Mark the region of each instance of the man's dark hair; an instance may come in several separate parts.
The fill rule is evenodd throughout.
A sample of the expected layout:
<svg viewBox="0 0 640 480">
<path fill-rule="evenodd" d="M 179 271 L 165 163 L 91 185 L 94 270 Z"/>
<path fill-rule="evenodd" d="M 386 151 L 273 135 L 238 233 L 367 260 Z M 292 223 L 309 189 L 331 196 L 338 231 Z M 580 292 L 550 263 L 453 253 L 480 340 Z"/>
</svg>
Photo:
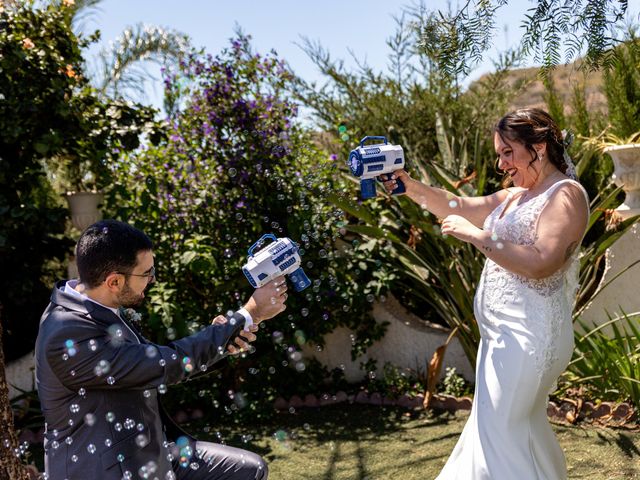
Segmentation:
<svg viewBox="0 0 640 480">
<path fill-rule="evenodd" d="M 88 288 L 94 288 L 100 285 L 110 273 L 115 272 L 130 273 L 137 263 L 137 254 L 141 251 L 151 250 L 153 245 L 148 236 L 141 231 L 125 223 L 114 220 L 103 220 L 92 225 L 83 232 L 76 246 L 76 261 L 81 282 Z"/>
</svg>

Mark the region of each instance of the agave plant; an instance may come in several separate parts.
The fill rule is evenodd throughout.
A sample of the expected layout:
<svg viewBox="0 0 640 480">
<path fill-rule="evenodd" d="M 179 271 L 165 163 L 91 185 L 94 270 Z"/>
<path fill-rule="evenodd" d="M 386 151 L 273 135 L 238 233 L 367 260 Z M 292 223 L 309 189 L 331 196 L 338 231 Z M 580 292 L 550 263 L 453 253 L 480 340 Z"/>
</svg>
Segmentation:
<svg viewBox="0 0 640 480">
<path fill-rule="evenodd" d="M 392 291 L 404 292 L 404 300 L 428 306 L 423 315 L 458 330 L 457 336 L 470 363 L 474 366 L 479 340 L 479 332 L 473 312 L 473 296 L 486 258 L 471 245 L 452 238 L 445 238 L 441 235 L 438 220 L 423 208 L 403 196 L 387 196 L 359 206 L 343 196 L 332 194 L 330 200 L 358 221 L 344 227 L 350 231 L 368 239 L 383 243 L 381 262 L 397 276 Z M 438 164 L 417 160 L 413 176 L 423 182 L 432 183 L 432 179 L 455 196 L 483 195 L 488 183 L 487 165 L 477 144 L 468 145 L 463 139 L 455 144 L 444 128 L 442 122 L 437 122 L 438 142 L 442 161 Z M 613 187 L 609 179 L 600 188 L 602 192 L 591 201 L 591 213 L 580 259 L 579 287 L 576 297 L 576 319 L 595 295 L 600 293 L 605 285 L 599 285 L 602 275 L 606 250 L 636 222 L 637 217 L 631 218 L 610 229 L 601 229 L 605 213 L 617 205 L 617 196 L 621 189 Z M 444 165 L 458 165 L 462 163 L 472 167 L 473 173 L 460 181 L 455 179 L 464 168 L 452 174 Z M 599 161 L 597 156 L 582 156 L 582 169 L 589 168 L 588 163 Z M 478 135 L 473 135 L 474 142 L 478 142 Z M 457 158 L 452 159 L 455 151 Z"/>
<path fill-rule="evenodd" d="M 585 148 L 592 148 L 602 153 L 607 147 L 631 144 L 637 144 L 640 140 L 640 130 L 628 136 L 619 136 L 610 132 L 610 126 L 595 137 L 588 137 L 584 138 L 585 142 Z"/>
</svg>

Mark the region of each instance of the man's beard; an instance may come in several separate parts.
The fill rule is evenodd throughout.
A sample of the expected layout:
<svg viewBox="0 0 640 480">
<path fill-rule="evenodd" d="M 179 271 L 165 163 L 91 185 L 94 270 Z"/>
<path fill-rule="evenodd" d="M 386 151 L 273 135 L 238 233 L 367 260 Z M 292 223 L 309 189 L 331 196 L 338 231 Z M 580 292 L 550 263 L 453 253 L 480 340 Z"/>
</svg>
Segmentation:
<svg viewBox="0 0 640 480">
<path fill-rule="evenodd" d="M 118 301 L 122 307 L 127 308 L 137 308 L 141 306 L 144 302 L 145 298 L 142 294 L 136 294 L 130 287 L 126 281 L 123 290 L 118 297 Z M 149 289 L 146 287 L 143 293 Z"/>
</svg>

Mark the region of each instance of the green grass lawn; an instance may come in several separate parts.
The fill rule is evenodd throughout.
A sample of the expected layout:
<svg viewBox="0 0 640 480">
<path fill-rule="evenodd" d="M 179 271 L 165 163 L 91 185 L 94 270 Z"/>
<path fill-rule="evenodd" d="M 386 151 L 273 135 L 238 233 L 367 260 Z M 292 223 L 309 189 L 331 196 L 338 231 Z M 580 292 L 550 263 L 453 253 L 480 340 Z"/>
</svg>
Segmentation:
<svg viewBox="0 0 640 480">
<path fill-rule="evenodd" d="M 269 464 L 271 480 L 291 480 L 303 478 L 307 480 L 378 480 L 396 478 L 404 480 L 427 480 L 435 478 L 455 444 L 466 419 L 466 414 L 436 416 L 423 412 L 409 412 L 401 409 L 354 405 L 344 406 L 303 409 L 294 414 L 280 414 L 274 421 L 256 426 L 222 428 L 218 431 L 198 432 L 196 428 L 189 428 L 201 439 L 219 440 L 218 432 L 228 444 L 246 448 L 264 456 Z M 640 432 L 589 427 L 554 426 L 568 461 L 569 478 L 595 480 L 640 479 Z"/>
</svg>

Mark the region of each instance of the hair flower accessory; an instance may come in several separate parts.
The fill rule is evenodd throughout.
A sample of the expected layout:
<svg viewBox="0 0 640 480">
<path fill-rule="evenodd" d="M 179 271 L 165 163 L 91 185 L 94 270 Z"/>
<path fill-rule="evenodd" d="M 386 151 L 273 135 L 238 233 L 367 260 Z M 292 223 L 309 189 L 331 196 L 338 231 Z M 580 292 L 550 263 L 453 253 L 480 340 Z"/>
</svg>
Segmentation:
<svg viewBox="0 0 640 480">
<path fill-rule="evenodd" d="M 564 173 L 570 178 L 577 181 L 578 179 L 576 170 L 575 165 L 572 160 L 567 151 L 572 142 L 573 142 L 574 136 L 573 132 L 566 130 L 562 130 L 562 144 L 564 148 L 563 157 L 564 161 L 566 165 L 566 169 Z"/>
<path fill-rule="evenodd" d="M 569 147 L 573 142 L 574 138 L 574 134 L 572 131 L 568 130 L 563 130 L 561 131 L 562 137 L 562 143 L 565 149 L 569 148 Z"/>
</svg>

